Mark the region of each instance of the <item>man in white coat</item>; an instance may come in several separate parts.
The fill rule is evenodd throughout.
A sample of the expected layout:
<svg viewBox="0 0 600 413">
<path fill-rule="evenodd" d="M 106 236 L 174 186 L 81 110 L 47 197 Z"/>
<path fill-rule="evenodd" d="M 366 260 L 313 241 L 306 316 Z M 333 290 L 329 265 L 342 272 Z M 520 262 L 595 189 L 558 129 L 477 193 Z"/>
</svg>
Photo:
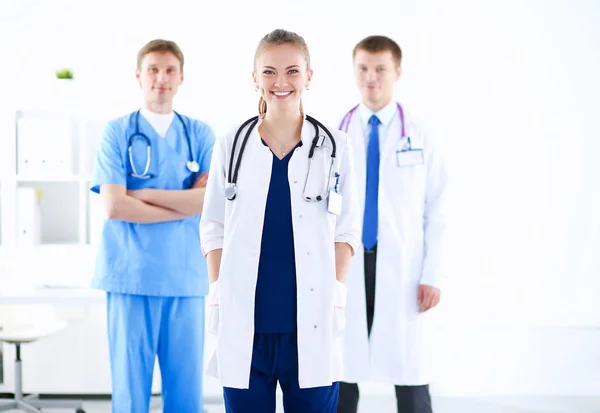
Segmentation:
<svg viewBox="0 0 600 413">
<path fill-rule="evenodd" d="M 429 376 L 426 366 L 431 354 L 427 349 L 431 343 L 424 339 L 425 324 L 429 319 L 427 312 L 439 303 L 445 221 L 443 205 L 446 191 L 447 179 L 438 144 L 406 113 L 401 105 L 393 100 L 393 86 L 400 79 L 402 51 L 394 41 L 384 36 L 370 36 L 358 43 L 353 52 L 355 78 L 363 101 L 344 116 L 339 129 L 349 134 L 354 148 L 354 161 L 359 189 L 359 202 L 363 212 L 362 251 L 358 251 L 351 262 L 347 280 L 347 327 L 344 336 L 345 382 L 341 383 L 337 413 L 356 413 L 359 399 L 358 382 L 377 382 L 395 385 L 398 413 L 432 413 L 429 389 Z"/>
</svg>

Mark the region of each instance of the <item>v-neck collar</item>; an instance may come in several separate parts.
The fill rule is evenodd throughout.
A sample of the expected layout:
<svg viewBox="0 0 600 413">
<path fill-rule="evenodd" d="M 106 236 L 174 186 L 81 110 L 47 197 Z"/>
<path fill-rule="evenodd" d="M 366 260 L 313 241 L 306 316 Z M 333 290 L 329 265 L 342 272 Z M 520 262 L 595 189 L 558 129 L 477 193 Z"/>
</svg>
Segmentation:
<svg viewBox="0 0 600 413">
<path fill-rule="evenodd" d="M 160 135 L 159 131 L 156 130 L 151 121 L 147 116 L 151 116 L 155 115 L 155 114 L 146 110 L 142 109 L 140 111 L 141 118 L 143 118 L 147 125 L 154 133 L 155 137 L 162 139 L 166 139 L 173 128 L 175 118 L 175 114 L 173 111 L 171 114 L 171 119 L 169 125 L 165 131 L 164 137 Z"/>
<path fill-rule="evenodd" d="M 276 161 L 286 161 L 286 158 L 291 157 L 291 156 L 297 148 L 303 145 L 303 143 L 301 139 L 284 157 L 280 159 L 271 149 L 267 144 L 261 136 L 261 143 L 269 149 L 273 156 Z"/>
</svg>

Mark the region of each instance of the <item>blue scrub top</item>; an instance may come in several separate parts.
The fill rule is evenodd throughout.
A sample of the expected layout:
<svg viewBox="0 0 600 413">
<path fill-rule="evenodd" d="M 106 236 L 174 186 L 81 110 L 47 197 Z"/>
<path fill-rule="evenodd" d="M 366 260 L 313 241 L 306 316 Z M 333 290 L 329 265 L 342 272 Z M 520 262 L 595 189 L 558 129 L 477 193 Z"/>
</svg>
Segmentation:
<svg viewBox="0 0 600 413">
<path fill-rule="evenodd" d="M 115 293 L 170 297 L 203 296 L 208 294 L 208 280 L 206 263 L 200 248 L 199 215 L 177 221 L 151 224 L 138 224 L 115 220 L 105 220 L 102 238 L 97 257 L 95 274 L 91 287 Z M 182 122 L 175 115 L 165 138 L 160 137 L 144 117 L 139 115 L 139 130 L 151 140 L 151 158 L 148 174 L 154 176 L 149 179 L 141 179 L 130 176 L 132 172 L 128 150 L 129 137 L 135 133 L 136 111 L 107 123 L 97 154 L 91 185 L 92 192 L 99 193 L 102 184 L 118 184 L 132 190 L 146 188 L 177 190 L 189 189 L 200 172 L 208 172 L 215 138 L 212 129 L 202 122 L 182 116 L 190 135 L 193 156 L 200 166 L 199 173 L 192 173 L 185 167 L 190 156 Z M 132 145 L 136 171 L 141 174 L 146 166 L 147 143 L 141 138 L 135 138 Z"/>
<path fill-rule="evenodd" d="M 272 171 L 266 204 L 261 244 L 255 300 L 255 333 L 269 334 L 297 332 L 297 300 L 295 255 L 293 234 L 292 213 L 288 175 L 288 164 L 295 150 L 293 150 L 281 160 L 273 155 Z"/>
</svg>

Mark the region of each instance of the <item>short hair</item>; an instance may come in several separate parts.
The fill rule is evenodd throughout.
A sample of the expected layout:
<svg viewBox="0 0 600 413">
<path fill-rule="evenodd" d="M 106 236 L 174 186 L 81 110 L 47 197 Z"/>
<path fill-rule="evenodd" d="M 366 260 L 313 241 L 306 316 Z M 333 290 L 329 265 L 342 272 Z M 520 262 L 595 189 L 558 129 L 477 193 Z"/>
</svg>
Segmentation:
<svg viewBox="0 0 600 413">
<path fill-rule="evenodd" d="M 149 42 L 140 49 L 137 55 L 137 69 L 140 70 L 143 59 L 147 54 L 154 52 L 166 51 L 170 52 L 179 60 L 180 64 L 180 69 L 183 73 L 184 57 L 182 51 L 176 43 L 172 41 L 160 39 L 156 39 Z"/>
<path fill-rule="evenodd" d="M 374 35 L 365 38 L 356 45 L 353 50 L 353 60 L 356 56 L 357 51 L 362 50 L 372 53 L 376 53 L 390 51 L 397 67 L 401 66 L 402 54 L 400 46 L 393 40 L 385 36 Z"/>
</svg>

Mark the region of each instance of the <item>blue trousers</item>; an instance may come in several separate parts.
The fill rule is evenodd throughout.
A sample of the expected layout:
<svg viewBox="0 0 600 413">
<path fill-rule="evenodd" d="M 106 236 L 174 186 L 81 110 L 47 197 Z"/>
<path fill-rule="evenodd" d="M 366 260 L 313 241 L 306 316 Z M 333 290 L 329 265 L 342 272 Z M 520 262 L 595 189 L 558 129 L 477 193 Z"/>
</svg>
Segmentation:
<svg viewBox="0 0 600 413">
<path fill-rule="evenodd" d="M 160 297 L 107 293 L 107 314 L 112 384 L 112 413 L 147 413 L 149 409 L 153 372 L 156 358 L 158 355 L 162 385 L 163 411 L 167 413 L 203 413 L 202 391 L 205 297 Z"/>
<path fill-rule="evenodd" d="M 225 387 L 223 391 L 226 413 L 276 413 L 276 387 L 278 381 L 282 390 L 284 410 L 287 413 L 335 413 L 338 400 L 338 383 L 324 387 L 300 389 L 298 382 L 298 362 L 297 339 L 296 333 L 287 334 L 255 334 L 251 367 L 249 389 L 237 389 Z"/>
</svg>

